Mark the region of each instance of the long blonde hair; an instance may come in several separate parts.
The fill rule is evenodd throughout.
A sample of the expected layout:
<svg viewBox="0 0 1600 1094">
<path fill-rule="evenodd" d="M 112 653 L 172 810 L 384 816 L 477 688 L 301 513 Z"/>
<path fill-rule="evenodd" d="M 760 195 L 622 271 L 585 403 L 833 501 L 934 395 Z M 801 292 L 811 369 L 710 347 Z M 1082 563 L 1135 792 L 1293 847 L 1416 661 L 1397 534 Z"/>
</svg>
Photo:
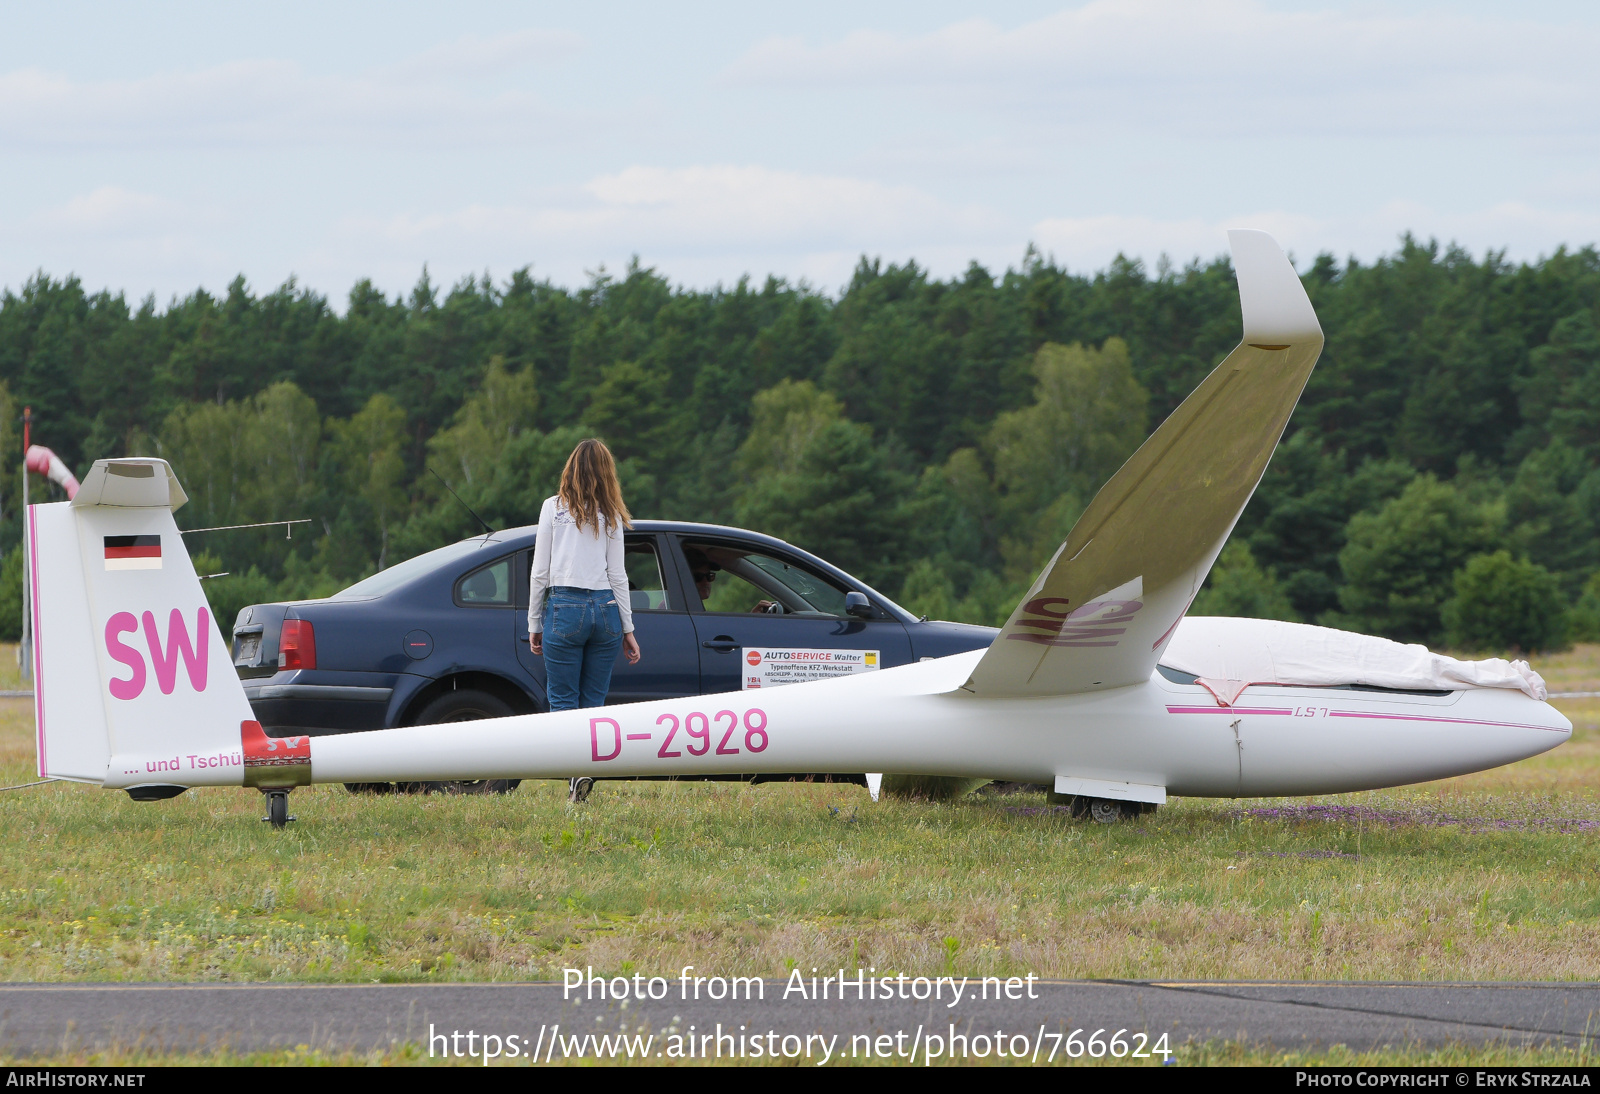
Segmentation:
<svg viewBox="0 0 1600 1094">
<path fill-rule="evenodd" d="M 600 517 L 611 528 L 622 527 L 631 528 L 631 516 L 623 500 L 614 459 L 608 447 L 600 439 L 590 438 L 582 441 L 574 448 L 563 470 L 558 493 L 562 502 L 580 530 L 593 523 L 597 536 L 600 531 Z"/>
</svg>

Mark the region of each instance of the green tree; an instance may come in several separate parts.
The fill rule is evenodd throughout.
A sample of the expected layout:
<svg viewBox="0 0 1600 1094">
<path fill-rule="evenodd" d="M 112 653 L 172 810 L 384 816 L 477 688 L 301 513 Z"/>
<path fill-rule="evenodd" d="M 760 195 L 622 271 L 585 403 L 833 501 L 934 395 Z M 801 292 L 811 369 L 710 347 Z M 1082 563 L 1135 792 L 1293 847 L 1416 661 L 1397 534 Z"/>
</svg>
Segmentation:
<svg viewBox="0 0 1600 1094">
<path fill-rule="evenodd" d="M 798 468 L 806 450 L 822 430 L 843 417 L 843 405 L 831 394 L 820 390 L 809 380 L 795 381 L 786 379 L 752 398 L 750 430 L 738 453 L 738 466 L 744 474 L 751 477 L 770 472 L 791 472 Z"/>
<path fill-rule="evenodd" d="M 226 568 L 308 588 L 359 572 L 472 531 L 472 522 L 425 471 L 430 460 L 495 524 L 532 520 L 553 453 L 583 423 L 614 444 L 632 506 L 643 515 L 731 521 L 777 465 L 794 469 L 805 444 L 775 453 L 757 394 L 809 381 L 818 414 L 796 420 L 797 436 L 840 420 L 865 425 L 884 465 L 915 480 L 890 583 L 902 588 L 921 559 L 950 579 L 951 616 L 993 621 L 1054 548 L 1106 474 L 1238 341 L 1237 281 L 1225 256 L 1146 268 L 1121 255 L 1097 273 L 1073 273 L 1032 250 L 999 276 L 977 264 L 942 280 L 914 262 L 863 261 L 836 297 L 774 277 L 707 289 L 682 288 L 638 262 L 567 288 L 518 270 L 500 284 L 478 275 L 443 288 L 426 273 L 398 298 L 358 281 L 341 312 L 293 280 L 260 294 L 242 280 L 158 305 L 41 273 L 0 294 L 0 381 L 40 419 L 36 435 L 80 474 L 100 455 L 168 454 L 195 501 L 178 515 L 189 526 L 315 516 L 315 545 L 262 530 L 206 537 Z M 1450 481 L 1476 506 L 1503 494 L 1510 516 L 1494 544 L 1548 568 L 1572 596 L 1600 565 L 1600 252 L 1590 246 L 1519 264 L 1407 237 L 1394 252 L 1368 264 L 1317 255 L 1303 278 L 1329 339 L 1282 449 L 1236 531 L 1306 619 L 1340 610 L 1344 533 L 1355 513 L 1381 508 L 1421 468 Z M 348 424 L 380 393 L 404 412 L 399 508 L 387 550 L 372 506 L 327 447 L 323 417 Z M 1133 402 L 1080 385 L 1064 358 L 1075 344 L 1100 362 L 1124 345 L 1129 371 L 1097 374 L 1147 391 L 1147 418 L 1098 458 L 1092 441 L 1116 434 Z M 10 554 L 22 533 L 16 506 L 0 504 L 0 553 Z M 269 391 L 289 410 L 275 425 Z"/>
<path fill-rule="evenodd" d="M 1600 571 L 1596 571 L 1586 581 L 1578 598 L 1570 610 L 1567 617 L 1568 637 L 1577 641 L 1600 642 Z"/>
<path fill-rule="evenodd" d="M 190 523 L 225 524 L 298 517 L 298 510 L 317 489 L 316 473 L 322 423 L 314 402 L 290 382 L 273 385 L 249 399 L 218 403 L 183 404 L 171 413 L 161 431 L 157 449 L 173 466 L 196 508 L 184 518 Z"/>
<path fill-rule="evenodd" d="M 536 428 L 539 402 L 535 373 L 530 368 L 516 373 L 508 370 L 503 357 L 495 356 L 490 362 L 480 387 L 458 410 L 448 426 L 429 439 L 427 448 L 436 470 L 457 480 L 453 486 L 471 486 L 490 473 L 490 469 L 512 440 L 525 431 Z"/>
<path fill-rule="evenodd" d="M 331 533 L 324 540 L 319 555 L 327 569 L 342 576 L 357 577 L 386 567 L 393 560 L 388 557 L 390 541 L 409 506 L 405 466 L 401 453 L 405 440 L 406 414 L 394 400 L 381 393 L 372 396 L 363 409 L 347 420 L 329 419 L 323 465 L 327 481 L 338 489 L 341 502 Z"/>
<path fill-rule="evenodd" d="M 1346 581 L 1339 594 L 1343 612 L 1326 621 L 1403 641 L 1436 643 L 1444 636 L 1440 610 L 1452 594 L 1451 579 L 1468 557 L 1493 548 L 1503 525 L 1503 509 L 1498 504 L 1474 502 L 1453 486 L 1425 473 L 1412 481 L 1401 494 L 1376 511 L 1356 514 L 1350 521 L 1339 561 Z"/>
<path fill-rule="evenodd" d="M 1454 648 L 1473 651 L 1505 651 L 1533 652 L 1560 647 L 1567 639 L 1560 584 L 1554 575 L 1538 564 L 1514 557 L 1505 549 L 1472 557 L 1453 577 L 1454 596 L 1442 607 L 1447 642 Z"/>
<path fill-rule="evenodd" d="M 397 533 L 394 556 L 398 560 L 481 532 L 481 527 L 463 505 L 462 501 L 497 530 L 536 523 L 543 500 L 555 493 L 565 461 L 579 441 L 594 434 L 581 424 L 545 432 L 525 429 L 510 440 L 481 475 L 459 488 L 461 502 L 445 491 L 437 491 L 431 503 L 417 511 Z M 623 476 L 624 496 L 632 509 L 637 501 L 630 489 L 629 466 L 626 462 L 619 469 Z"/>
<path fill-rule="evenodd" d="M 1339 607 L 1338 593 L 1342 580 L 1339 559 L 1349 521 L 1356 512 L 1376 508 L 1400 493 L 1417 472 L 1402 461 L 1368 458 L 1350 471 L 1344 454 L 1324 452 L 1314 431 L 1302 428 L 1280 444 L 1259 487 L 1244 513 L 1234 535 L 1248 543 L 1253 558 L 1273 573 L 1301 618 L 1314 619 Z"/>
<path fill-rule="evenodd" d="M 192 502 L 179 513 L 180 524 L 192 529 L 315 517 L 323 511 L 326 487 L 317 474 L 323 424 L 314 402 L 291 382 L 282 382 L 242 400 L 181 405 L 168 416 L 154 448 L 171 463 Z M 203 547 L 219 556 L 222 569 L 241 574 L 253 565 L 270 575 L 281 572 L 286 556 L 307 543 L 303 527 L 299 541 L 261 529 L 205 533 Z"/>
<path fill-rule="evenodd" d="M 6 381 L 0 379 L 0 470 L 0 496 L 0 524 L 10 512 L 21 510 L 21 477 L 20 410 Z"/>
<path fill-rule="evenodd" d="M 852 418 L 870 426 L 878 437 L 899 437 L 919 462 L 939 462 L 957 447 L 975 442 L 997 412 L 1025 403 L 1028 387 L 1027 362 L 1036 346 L 1024 324 L 1020 293 L 974 262 L 961 276 L 941 284 L 915 262 L 888 265 L 863 258 L 833 312 L 838 347 L 818 378 L 822 386 L 839 397 Z"/>
<path fill-rule="evenodd" d="M 650 368 L 636 361 L 618 361 L 601 369 L 599 384 L 594 388 L 584 419 L 603 436 L 618 459 L 659 454 L 671 439 L 671 378 L 664 370 Z"/>
<path fill-rule="evenodd" d="M 1565 316 L 1555 323 L 1546 342 L 1530 351 L 1527 372 L 1516 380 L 1522 424 L 1518 439 L 1529 449 L 1545 438 L 1554 438 L 1592 458 L 1600 456 L 1600 333 L 1592 306 Z"/>
<path fill-rule="evenodd" d="M 1019 504 L 1036 505 L 1069 492 L 1091 494 L 1115 472 L 1146 436 L 1149 396 L 1134 377 L 1126 343 L 1113 337 L 1098 349 L 1050 344 L 1041 347 L 1034 359 L 1035 399 L 1033 405 L 997 416 L 987 438 L 997 485 Z"/>
<path fill-rule="evenodd" d="M 24 575 L 24 552 L 18 548 L 7 553 L 0 567 L 0 641 L 19 641 L 21 634 L 23 573 Z"/>
<path fill-rule="evenodd" d="M 1233 539 L 1227 543 L 1187 614 L 1201 616 L 1227 616 L 1283 620 L 1297 623 L 1300 619 L 1283 589 L 1271 572 L 1262 569 L 1253 557 L 1247 544 L 1243 540 Z"/>
<path fill-rule="evenodd" d="M 1556 573 L 1569 593 L 1575 595 L 1589 573 L 1600 565 L 1600 525 L 1600 474 L 1578 450 L 1558 439 L 1528 455 L 1518 466 L 1506 491 L 1507 517 L 1511 528 L 1507 538 L 1518 553 Z"/>
<path fill-rule="evenodd" d="M 295 519 L 309 515 L 308 507 L 316 503 L 322 489 L 317 473 L 322 435 L 322 422 L 316 403 L 292 382 L 281 382 L 268 387 L 248 401 L 248 416 L 242 424 L 250 443 L 246 450 L 254 470 L 253 509 L 258 520 Z"/>
<path fill-rule="evenodd" d="M 248 504 L 252 503 L 257 477 L 251 458 L 254 448 L 252 431 L 247 428 L 248 411 L 237 403 L 200 402 L 182 404 L 169 415 L 161 430 L 156 452 L 169 461 L 191 501 L 183 520 L 192 527 L 245 523 Z"/>
<path fill-rule="evenodd" d="M 952 620 L 955 597 L 953 584 L 948 573 L 932 559 L 924 558 L 918 560 L 908 572 L 897 599 L 900 605 L 918 616 L 938 620 Z"/>
<path fill-rule="evenodd" d="M 1001 526 L 1000 549 L 1012 575 L 1032 577 L 1060 544 L 1092 496 L 1145 439 L 1149 396 L 1134 377 L 1126 343 L 1113 337 L 1098 349 L 1050 344 L 1041 347 L 1034 360 L 1035 400 L 1032 405 L 999 415 L 988 432 L 985 447 L 993 467 Z"/>
<path fill-rule="evenodd" d="M 735 511 L 739 524 L 775 535 L 820 556 L 876 585 L 898 587 L 907 526 L 902 511 L 912 482 L 882 447 L 874 444 L 867 426 L 837 419 L 813 434 L 792 470 L 765 471 L 748 486 Z"/>
</svg>

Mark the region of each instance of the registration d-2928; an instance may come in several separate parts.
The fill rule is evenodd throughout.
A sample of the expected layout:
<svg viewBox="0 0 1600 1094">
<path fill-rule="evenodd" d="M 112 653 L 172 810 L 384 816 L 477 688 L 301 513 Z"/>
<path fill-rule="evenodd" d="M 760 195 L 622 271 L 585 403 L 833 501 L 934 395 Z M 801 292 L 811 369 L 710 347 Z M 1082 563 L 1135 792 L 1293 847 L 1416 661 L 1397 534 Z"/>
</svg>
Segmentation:
<svg viewBox="0 0 1600 1094">
<path fill-rule="evenodd" d="M 610 717 L 594 717 L 590 718 L 591 755 L 594 762 L 614 761 L 621 755 L 625 742 L 654 742 L 659 734 L 662 738 L 656 756 L 663 759 L 712 755 L 724 756 L 763 752 L 769 744 L 767 713 L 760 708 L 748 708 L 741 715 L 726 708 L 711 715 L 698 711 L 689 713 L 681 719 L 674 713 L 665 713 L 656 718 L 655 729 L 647 732 L 625 732 L 617 720 Z"/>
</svg>

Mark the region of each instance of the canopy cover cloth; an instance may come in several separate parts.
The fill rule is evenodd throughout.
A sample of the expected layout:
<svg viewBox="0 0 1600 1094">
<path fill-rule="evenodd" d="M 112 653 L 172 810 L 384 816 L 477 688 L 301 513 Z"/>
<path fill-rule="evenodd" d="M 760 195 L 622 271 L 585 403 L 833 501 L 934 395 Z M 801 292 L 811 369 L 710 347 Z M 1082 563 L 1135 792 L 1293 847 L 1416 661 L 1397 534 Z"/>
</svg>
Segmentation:
<svg viewBox="0 0 1600 1094">
<path fill-rule="evenodd" d="M 1187 617 L 1182 620 L 1158 663 L 1193 675 L 1215 695 L 1220 705 L 1231 705 L 1245 688 L 1253 684 L 1332 686 L 1354 684 L 1413 690 L 1459 690 L 1477 688 L 1511 688 L 1542 702 L 1548 695 L 1544 680 L 1526 662 L 1495 659 L 1465 661 L 1430 652 L 1426 647 L 1311 625 L 1257 619 L 1222 617 Z"/>
</svg>

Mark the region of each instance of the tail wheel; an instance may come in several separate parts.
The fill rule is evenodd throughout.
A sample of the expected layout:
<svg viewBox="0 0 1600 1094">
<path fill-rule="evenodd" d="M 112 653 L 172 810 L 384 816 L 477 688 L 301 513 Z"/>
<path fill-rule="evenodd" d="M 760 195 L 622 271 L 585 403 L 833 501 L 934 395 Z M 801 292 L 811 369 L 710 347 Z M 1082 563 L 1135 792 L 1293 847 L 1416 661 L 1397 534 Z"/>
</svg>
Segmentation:
<svg viewBox="0 0 1600 1094">
<path fill-rule="evenodd" d="M 289 789 L 272 788 L 264 791 L 267 798 L 267 815 L 261 819 L 270 824 L 273 829 L 282 829 L 295 818 L 288 814 L 288 799 Z"/>
<path fill-rule="evenodd" d="M 518 712 L 498 696 L 476 689 L 458 689 L 444 694 L 429 703 L 414 720 L 415 725 L 430 725 L 514 716 Z M 515 790 L 521 783 L 516 779 L 478 779 L 404 783 L 397 784 L 397 789 L 404 793 L 504 794 Z"/>
</svg>

